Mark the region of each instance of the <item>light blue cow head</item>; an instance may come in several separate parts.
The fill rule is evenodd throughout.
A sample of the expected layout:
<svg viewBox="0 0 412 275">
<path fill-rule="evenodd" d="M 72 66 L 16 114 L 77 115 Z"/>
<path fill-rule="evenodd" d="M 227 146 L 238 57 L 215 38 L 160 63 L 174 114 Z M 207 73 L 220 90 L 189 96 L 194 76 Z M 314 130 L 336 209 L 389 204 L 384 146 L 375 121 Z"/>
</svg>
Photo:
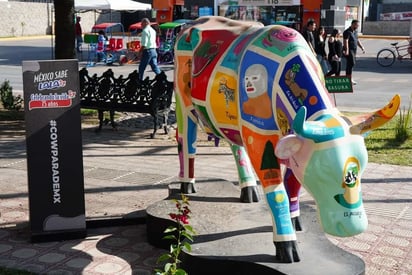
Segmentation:
<svg viewBox="0 0 412 275">
<path fill-rule="evenodd" d="M 368 161 L 368 157 L 362 133 L 377 127 L 383 123 L 382 115 L 395 114 L 398 109 L 400 100 L 396 95 L 393 100 L 384 108 L 369 116 L 362 116 L 365 120 L 369 120 L 368 126 L 364 125 L 360 128 L 359 124 L 354 125 L 351 121 L 359 121 L 359 118 L 347 118 L 338 113 L 326 113 L 319 116 L 314 121 L 306 121 L 306 107 L 301 107 L 294 120 L 293 127 L 295 134 L 287 135 L 280 140 L 275 150 L 277 157 L 283 160 L 292 170 L 296 177 L 313 197 L 317 203 L 320 220 L 324 231 L 332 235 L 343 237 L 356 235 L 366 230 L 368 223 L 362 200 L 361 183 L 361 177 Z"/>
</svg>

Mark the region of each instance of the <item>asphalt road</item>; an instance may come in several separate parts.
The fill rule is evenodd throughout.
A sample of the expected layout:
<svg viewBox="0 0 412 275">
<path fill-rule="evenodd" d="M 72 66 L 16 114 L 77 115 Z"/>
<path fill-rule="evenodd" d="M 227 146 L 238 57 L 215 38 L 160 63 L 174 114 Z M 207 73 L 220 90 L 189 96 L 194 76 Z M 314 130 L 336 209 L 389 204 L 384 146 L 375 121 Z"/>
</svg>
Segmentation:
<svg viewBox="0 0 412 275">
<path fill-rule="evenodd" d="M 402 99 L 402 107 L 408 108 L 412 93 L 412 61 L 396 62 L 390 67 L 382 67 L 377 64 L 376 59 L 376 55 L 379 50 L 388 46 L 397 40 L 381 39 L 361 39 L 366 49 L 366 53 L 358 55 L 358 62 L 354 70 L 354 77 L 358 83 L 354 88 L 354 93 L 335 94 L 335 102 L 339 109 L 344 110 L 368 110 L 377 109 L 383 106 L 391 99 L 394 94 L 400 94 Z M 18 93 L 22 93 L 23 88 L 22 81 L 22 70 L 21 65 L 23 60 L 46 60 L 53 59 L 53 41 L 51 37 L 38 37 L 40 38 L 10 39 L 0 39 L 0 82 L 6 79 L 10 80 L 14 92 Z M 126 75 L 138 67 L 137 65 L 109 66 L 98 64 L 97 66 L 88 68 L 90 72 L 99 74 L 111 67 L 117 75 L 121 74 Z M 162 66 L 168 76 L 169 80 L 173 80 L 173 66 Z M 82 67 L 86 66 L 87 52 L 87 47 L 80 58 L 79 66 Z M 401 44 L 407 42 L 398 40 Z"/>
</svg>

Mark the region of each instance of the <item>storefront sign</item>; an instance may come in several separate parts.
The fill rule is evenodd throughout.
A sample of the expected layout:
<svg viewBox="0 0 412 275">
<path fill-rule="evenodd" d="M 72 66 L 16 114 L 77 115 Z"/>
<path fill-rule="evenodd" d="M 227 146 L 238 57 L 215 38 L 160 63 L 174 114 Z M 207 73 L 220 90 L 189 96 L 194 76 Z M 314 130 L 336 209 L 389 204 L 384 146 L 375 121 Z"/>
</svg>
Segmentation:
<svg viewBox="0 0 412 275">
<path fill-rule="evenodd" d="M 81 128 L 79 82 L 78 65 L 77 60 L 60 60 L 56 61 L 23 61 L 23 79 L 26 131 L 26 140 L 30 222 L 32 237 L 33 241 L 62 239 L 84 237 L 86 232 L 84 192 Z"/>
<path fill-rule="evenodd" d="M 238 5 L 243 6 L 283 6 L 300 5 L 302 1 L 298 0 L 238 0 Z"/>
<path fill-rule="evenodd" d="M 326 87 L 330 94 L 331 93 L 353 93 L 353 89 L 352 84 L 350 77 L 342 76 L 334 76 L 332 77 L 325 77 L 325 81 Z"/>
<path fill-rule="evenodd" d="M 380 20 L 385 21 L 399 21 L 412 20 L 412 11 L 406 11 L 404 12 L 400 12 L 384 13 L 380 14 Z"/>
</svg>

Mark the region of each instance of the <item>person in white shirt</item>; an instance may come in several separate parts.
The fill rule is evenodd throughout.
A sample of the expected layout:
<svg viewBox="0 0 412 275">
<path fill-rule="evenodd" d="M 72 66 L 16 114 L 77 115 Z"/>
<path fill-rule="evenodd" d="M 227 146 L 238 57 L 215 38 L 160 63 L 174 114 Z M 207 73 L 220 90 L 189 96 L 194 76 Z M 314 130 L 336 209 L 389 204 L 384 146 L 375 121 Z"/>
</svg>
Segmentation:
<svg viewBox="0 0 412 275">
<path fill-rule="evenodd" d="M 149 63 L 154 73 L 157 75 L 161 73 L 161 71 L 158 66 L 157 61 L 157 54 L 156 47 L 157 49 L 156 38 L 157 35 L 155 30 L 150 26 L 150 22 L 148 18 L 143 18 L 141 21 L 142 28 L 141 39 L 140 59 L 139 70 L 139 80 L 143 80 L 144 71 Z"/>
</svg>

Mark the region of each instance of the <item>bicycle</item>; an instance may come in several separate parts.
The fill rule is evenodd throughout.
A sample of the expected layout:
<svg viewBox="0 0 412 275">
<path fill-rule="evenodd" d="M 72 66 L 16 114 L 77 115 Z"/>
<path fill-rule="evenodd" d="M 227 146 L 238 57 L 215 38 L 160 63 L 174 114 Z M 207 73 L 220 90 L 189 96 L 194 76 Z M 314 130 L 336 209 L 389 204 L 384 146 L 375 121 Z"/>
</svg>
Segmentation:
<svg viewBox="0 0 412 275">
<path fill-rule="evenodd" d="M 381 50 L 377 53 L 377 63 L 382 66 L 384 67 L 388 67 L 392 65 L 395 61 L 397 59 L 401 62 L 404 60 L 412 60 L 412 39 L 410 39 L 407 44 L 398 45 L 399 43 L 400 42 L 391 43 L 392 48 L 385 48 Z"/>
</svg>

